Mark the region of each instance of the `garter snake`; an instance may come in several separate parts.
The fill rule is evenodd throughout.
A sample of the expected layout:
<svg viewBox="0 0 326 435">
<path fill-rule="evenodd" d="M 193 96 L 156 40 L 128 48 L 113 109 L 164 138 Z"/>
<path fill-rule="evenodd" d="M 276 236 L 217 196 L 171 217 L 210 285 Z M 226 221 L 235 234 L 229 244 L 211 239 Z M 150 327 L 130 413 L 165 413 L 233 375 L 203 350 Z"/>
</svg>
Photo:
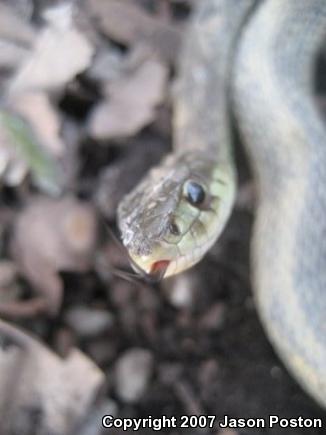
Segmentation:
<svg viewBox="0 0 326 435">
<path fill-rule="evenodd" d="M 233 160 L 230 112 L 234 114 L 240 134 L 248 153 L 257 185 L 258 199 L 251 251 L 252 281 L 257 308 L 263 324 L 277 352 L 304 389 L 322 405 L 326 405 L 326 131 L 313 99 L 314 72 L 317 54 L 326 35 L 326 0 L 204 0 L 198 2 L 186 41 L 181 63 L 174 108 L 174 152 L 148 174 L 119 205 L 118 216 L 123 242 L 137 267 L 147 273 L 169 276 L 186 269 L 199 261 L 216 240 L 223 229 L 232 210 L 236 189 L 236 173 Z"/>
</svg>

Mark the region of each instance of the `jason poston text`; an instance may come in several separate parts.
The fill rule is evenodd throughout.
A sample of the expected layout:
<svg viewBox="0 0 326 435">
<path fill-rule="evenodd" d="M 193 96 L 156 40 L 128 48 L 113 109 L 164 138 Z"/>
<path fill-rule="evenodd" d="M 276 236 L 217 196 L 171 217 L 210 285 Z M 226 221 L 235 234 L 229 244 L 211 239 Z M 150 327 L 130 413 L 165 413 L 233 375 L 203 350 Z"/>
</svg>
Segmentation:
<svg viewBox="0 0 326 435">
<path fill-rule="evenodd" d="M 271 415 L 265 418 L 232 418 L 226 415 L 221 418 L 213 415 L 196 415 L 168 416 L 164 415 L 160 417 L 155 417 L 149 416 L 146 418 L 118 418 L 111 415 L 105 415 L 102 419 L 102 426 L 105 428 L 118 428 L 124 431 L 130 430 L 137 431 L 141 429 L 149 428 L 158 431 L 168 428 L 246 428 L 270 428 L 274 427 L 285 428 L 320 428 L 324 426 L 321 418 L 305 418 L 301 416 L 290 418 L 282 418 L 276 415 Z"/>
</svg>

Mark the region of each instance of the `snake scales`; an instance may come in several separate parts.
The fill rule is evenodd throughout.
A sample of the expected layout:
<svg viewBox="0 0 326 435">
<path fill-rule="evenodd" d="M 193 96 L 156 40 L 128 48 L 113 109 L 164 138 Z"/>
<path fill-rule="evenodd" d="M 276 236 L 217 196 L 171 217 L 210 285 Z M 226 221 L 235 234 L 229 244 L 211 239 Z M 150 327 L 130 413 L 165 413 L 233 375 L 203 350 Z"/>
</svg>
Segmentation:
<svg viewBox="0 0 326 435">
<path fill-rule="evenodd" d="M 258 202 L 252 244 L 252 281 L 257 307 L 264 326 L 278 354 L 299 382 L 322 406 L 326 406 L 326 131 L 313 99 L 314 67 L 317 55 L 326 34 L 326 0 L 202 0 L 198 5 L 186 41 L 176 95 L 174 132 L 175 150 L 159 167 L 153 169 L 120 204 L 118 214 L 123 241 L 138 268 L 148 274 L 173 275 L 198 262 L 215 241 L 225 225 L 234 203 L 236 177 L 232 154 L 232 138 L 230 126 L 230 111 L 234 114 L 251 162 L 258 190 Z"/>
</svg>

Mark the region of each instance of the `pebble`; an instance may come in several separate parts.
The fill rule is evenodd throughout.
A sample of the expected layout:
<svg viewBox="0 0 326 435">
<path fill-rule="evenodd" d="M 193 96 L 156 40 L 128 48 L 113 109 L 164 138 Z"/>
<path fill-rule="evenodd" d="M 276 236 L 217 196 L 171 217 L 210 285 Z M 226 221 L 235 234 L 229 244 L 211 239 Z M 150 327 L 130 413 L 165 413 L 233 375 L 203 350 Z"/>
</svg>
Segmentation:
<svg viewBox="0 0 326 435">
<path fill-rule="evenodd" d="M 73 308 L 67 313 L 66 318 L 66 322 L 80 337 L 87 338 L 95 336 L 103 332 L 110 327 L 113 323 L 113 317 L 111 313 L 105 310 L 85 307 L 79 306 Z"/>
<path fill-rule="evenodd" d="M 79 435 L 99 435 L 103 433 L 99 428 L 98 422 L 102 419 L 104 415 L 110 415 L 114 417 L 118 414 L 118 406 L 111 398 L 104 400 L 97 405 L 96 409 L 91 412 L 87 417 L 86 421 L 81 429 L 79 429 Z"/>
<path fill-rule="evenodd" d="M 217 435 L 239 435 L 239 432 L 232 429 L 226 428 L 224 429 L 220 429 L 222 430 L 218 431 Z"/>
<path fill-rule="evenodd" d="M 122 355 L 121 355 L 116 364 L 115 370 L 116 380 L 115 378 L 116 386 L 116 393 L 123 402 L 132 403 L 140 399 L 147 387 L 148 383 L 153 371 L 153 355 L 147 350 L 139 348 L 133 348 L 128 350 Z"/>
<path fill-rule="evenodd" d="M 193 306 L 195 293 L 198 286 L 198 281 L 193 272 L 186 272 L 176 276 L 163 282 L 163 287 L 170 303 L 177 309 L 187 308 L 191 308 Z"/>
<path fill-rule="evenodd" d="M 200 320 L 200 326 L 204 329 L 210 331 L 215 331 L 220 330 L 224 326 L 226 315 L 226 305 L 220 302 L 217 302 L 210 307 L 204 314 Z"/>
</svg>

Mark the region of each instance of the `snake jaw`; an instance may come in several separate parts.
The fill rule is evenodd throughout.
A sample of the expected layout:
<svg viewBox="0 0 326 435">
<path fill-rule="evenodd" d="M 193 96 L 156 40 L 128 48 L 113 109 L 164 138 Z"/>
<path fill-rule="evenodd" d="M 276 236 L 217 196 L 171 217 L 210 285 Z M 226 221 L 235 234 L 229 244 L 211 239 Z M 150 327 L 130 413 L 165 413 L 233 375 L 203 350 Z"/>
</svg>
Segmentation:
<svg viewBox="0 0 326 435">
<path fill-rule="evenodd" d="M 131 266 L 135 272 L 141 276 L 147 281 L 154 283 L 159 282 L 165 277 L 165 274 L 172 260 L 160 260 L 150 263 L 146 266 L 142 265 L 139 265 L 137 261 L 130 256 L 129 255 L 129 259 Z"/>
</svg>

